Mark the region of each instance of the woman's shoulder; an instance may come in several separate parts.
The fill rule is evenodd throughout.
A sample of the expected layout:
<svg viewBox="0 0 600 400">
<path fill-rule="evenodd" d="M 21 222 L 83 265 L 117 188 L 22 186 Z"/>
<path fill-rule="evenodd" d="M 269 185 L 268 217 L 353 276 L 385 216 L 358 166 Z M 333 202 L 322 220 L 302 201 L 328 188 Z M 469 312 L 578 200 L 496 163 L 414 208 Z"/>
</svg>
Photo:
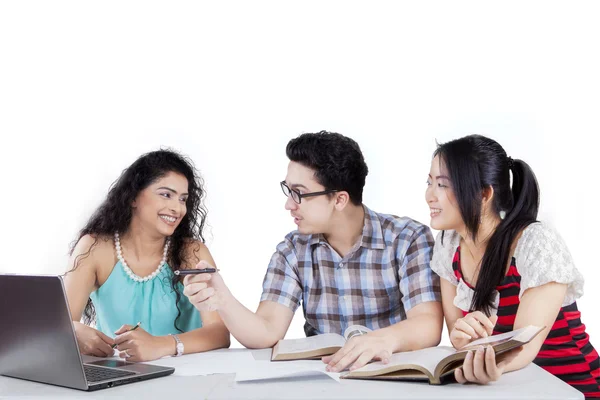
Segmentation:
<svg viewBox="0 0 600 400">
<path fill-rule="evenodd" d="M 457 248 L 460 244 L 460 236 L 455 230 L 448 230 L 444 231 L 441 231 L 437 234 L 430 265 L 432 270 L 438 274 L 439 276 L 456 285 L 458 281 L 454 274 L 452 264 L 453 258 Z"/>
<path fill-rule="evenodd" d="M 533 249 L 539 250 L 543 250 L 547 252 L 562 251 L 566 248 L 565 244 L 562 238 L 554 228 L 548 223 L 541 221 L 537 221 L 532 223 L 522 230 L 518 238 L 515 250 L 515 257 L 523 254 Z"/>
<path fill-rule="evenodd" d="M 582 295 L 584 280 L 582 275 L 576 268 L 572 257 L 564 240 L 550 224 L 543 222 L 537 222 L 531 224 L 523 231 L 516 248 L 515 253 L 516 268 L 521 276 L 521 294 L 529 288 L 543 285 L 549 282 L 563 283 L 568 285 L 567 293 L 563 305 L 570 304 Z"/>
<path fill-rule="evenodd" d="M 78 258 L 85 258 L 95 262 L 101 262 L 107 259 L 113 259 L 114 249 L 112 238 L 106 235 L 86 234 L 77 240 L 73 249 L 72 256 L 73 259 Z"/>
<path fill-rule="evenodd" d="M 184 258 L 184 264 L 186 264 L 186 268 L 195 268 L 196 264 L 203 260 L 212 260 L 210 253 L 208 248 L 203 241 L 197 239 L 191 238 L 185 238 L 183 242 Z"/>
<path fill-rule="evenodd" d="M 115 264 L 116 257 L 112 237 L 103 235 L 87 234 L 79 238 L 75 244 L 70 259 L 67 273 L 73 273 L 72 277 L 95 276 L 96 287 L 101 286 L 110 274 Z"/>
<path fill-rule="evenodd" d="M 453 256 L 457 248 L 460 244 L 461 237 L 456 231 L 452 230 L 444 230 L 446 231 L 441 231 L 437 234 L 434 246 L 434 254 L 437 253 L 446 257 L 450 255 Z"/>
</svg>

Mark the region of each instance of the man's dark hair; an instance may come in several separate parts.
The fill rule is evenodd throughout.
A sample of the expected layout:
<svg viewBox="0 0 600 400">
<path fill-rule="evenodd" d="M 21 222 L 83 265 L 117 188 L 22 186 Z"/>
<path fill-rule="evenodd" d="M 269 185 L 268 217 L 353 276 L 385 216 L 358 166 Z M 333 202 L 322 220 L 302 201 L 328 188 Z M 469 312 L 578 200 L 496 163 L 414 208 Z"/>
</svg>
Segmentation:
<svg viewBox="0 0 600 400">
<path fill-rule="evenodd" d="M 342 190 L 348 192 L 351 202 L 356 205 L 362 204 L 362 194 L 368 169 L 359 146 L 357 142 L 338 133 L 323 131 L 316 133 L 305 133 L 289 141 L 286 148 L 287 157 L 292 161 L 297 162 L 308 168 L 315 170 L 315 179 L 328 190 Z"/>
</svg>

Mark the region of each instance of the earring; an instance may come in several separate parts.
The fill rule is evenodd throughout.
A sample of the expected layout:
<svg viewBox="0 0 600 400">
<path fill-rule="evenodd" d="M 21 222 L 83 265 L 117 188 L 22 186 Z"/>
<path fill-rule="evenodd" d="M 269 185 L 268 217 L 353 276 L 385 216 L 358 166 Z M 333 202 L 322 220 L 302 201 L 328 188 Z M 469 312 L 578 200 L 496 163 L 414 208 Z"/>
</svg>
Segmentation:
<svg viewBox="0 0 600 400">
<path fill-rule="evenodd" d="M 499 213 L 500 218 L 503 220 L 505 219 L 506 215 L 506 211 L 502 210 Z"/>
</svg>

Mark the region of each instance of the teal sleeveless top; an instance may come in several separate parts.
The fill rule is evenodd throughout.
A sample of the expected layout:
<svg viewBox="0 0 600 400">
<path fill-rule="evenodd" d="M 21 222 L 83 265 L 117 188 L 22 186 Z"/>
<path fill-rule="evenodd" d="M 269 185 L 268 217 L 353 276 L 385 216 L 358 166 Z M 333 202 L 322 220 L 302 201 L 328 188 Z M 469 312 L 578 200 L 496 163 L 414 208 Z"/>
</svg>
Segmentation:
<svg viewBox="0 0 600 400">
<path fill-rule="evenodd" d="M 140 282 L 133 279 L 125 272 L 121 260 L 117 262 L 105 283 L 90 295 L 96 311 L 96 329 L 111 337 L 115 336 L 114 332 L 125 324 L 134 325 L 141 321 L 141 327 L 153 336 L 161 336 L 180 333 L 175 327 L 174 323 L 178 313 L 175 302 L 176 295 L 172 288 L 171 280 L 174 274 L 166 262 L 160 272 L 152 279 Z M 180 294 L 179 307 L 181 314 L 176 325 L 184 332 L 200 328 L 202 323 L 199 311 L 191 304 L 183 293 L 183 285 L 178 281 L 177 288 Z"/>
</svg>

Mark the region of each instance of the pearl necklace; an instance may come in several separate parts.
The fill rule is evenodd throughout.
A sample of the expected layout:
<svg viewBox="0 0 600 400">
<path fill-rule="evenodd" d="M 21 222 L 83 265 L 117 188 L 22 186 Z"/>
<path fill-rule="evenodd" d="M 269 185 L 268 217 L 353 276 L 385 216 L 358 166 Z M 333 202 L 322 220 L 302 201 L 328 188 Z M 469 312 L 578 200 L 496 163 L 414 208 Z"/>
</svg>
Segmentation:
<svg viewBox="0 0 600 400">
<path fill-rule="evenodd" d="M 119 233 L 115 232 L 114 236 L 115 248 L 117 253 L 117 257 L 121 263 L 124 270 L 129 277 L 133 280 L 137 282 L 145 282 L 154 279 L 161 271 L 165 265 L 169 247 L 170 243 L 170 239 L 166 240 L 162 259 L 159 264 L 157 269 L 149 275 L 144 277 L 140 277 L 133 272 L 127 264 L 123 256 L 120 242 Z"/>
</svg>

